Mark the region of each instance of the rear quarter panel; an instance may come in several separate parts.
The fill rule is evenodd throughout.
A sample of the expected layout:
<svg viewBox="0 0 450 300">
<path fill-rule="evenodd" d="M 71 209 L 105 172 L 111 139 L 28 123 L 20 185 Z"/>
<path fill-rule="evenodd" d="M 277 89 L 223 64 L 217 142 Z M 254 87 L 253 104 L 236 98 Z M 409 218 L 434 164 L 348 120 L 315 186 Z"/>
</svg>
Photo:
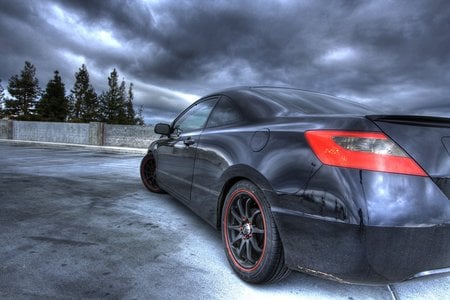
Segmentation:
<svg viewBox="0 0 450 300">
<path fill-rule="evenodd" d="M 310 181 L 322 166 L 310 148 L 304 137 L 304 131 L 312 129 L 339 129 L 348 128 L 362 130 L 377 130 L 373 123 L 362 117 L 319 116 L 291 119 L 283 119 L 260 122 L 252 126 L 206 129 L 202 134 L 197 150 L 190 206 L 199 214 L 211 224 L 216 224 L 220 217 L 221 196 L 225 194 L 224 188 L 228 182 L 242 178 L 250 180 L 259 185 L 261 189 L 283 196 L 269 199 L 271 206 L 275 209 L 285 209 L 314 214 L 318 217 L 336 217 L 336 200 L 341 209 L 348 211 L 347 216 L 353 216 L 351 221 L 348 217 L 345 221 L 359 224 L 358 209 L 362 210 L 366 216 L 366 208 L 360 187 L 349 187 L 348 179 L 354 180 L 354 170 L 348 171 L 337 170 L 331 174 L 324 181 L 319 180 L 312 188 L 315 192 L 319 191 L 323 194 L 318 196 L 312 201 L 304 201 L 305 191 L 311 191 Z M 253 136 L 259 132 L 268 132 L 268 141 L 262 149 L 253 145 L 254 141 Z M 357 179 L 359 183 L 359 173 L 356 173 Z M 355 195 L 354 190 L 359 190 Z"/>
</svg>

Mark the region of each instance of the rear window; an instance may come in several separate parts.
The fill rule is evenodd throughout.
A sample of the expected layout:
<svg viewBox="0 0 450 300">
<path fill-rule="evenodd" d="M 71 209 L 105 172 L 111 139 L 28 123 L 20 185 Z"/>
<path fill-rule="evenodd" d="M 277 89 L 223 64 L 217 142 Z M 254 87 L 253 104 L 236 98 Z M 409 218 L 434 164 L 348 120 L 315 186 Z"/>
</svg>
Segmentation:
<svg viewBox="0 0 450 300">
<path fill-rule="evenodd" d="M 257 88 L 256 91 L 276 102 L 278 116 L 292 116 L 300 114 L 369 114 L 375 111 L 358 103 L 343 99 L 327 95 L 295 89 L 281 88 Z"/>
</svg>

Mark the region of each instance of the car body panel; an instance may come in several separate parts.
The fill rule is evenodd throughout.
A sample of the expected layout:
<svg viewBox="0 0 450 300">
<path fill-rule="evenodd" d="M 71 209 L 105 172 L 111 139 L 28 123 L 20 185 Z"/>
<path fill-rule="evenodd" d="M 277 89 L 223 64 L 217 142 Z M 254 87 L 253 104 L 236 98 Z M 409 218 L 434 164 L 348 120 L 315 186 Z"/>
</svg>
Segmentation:
<svg viewBox="0 0 450 300">
<path fill-rule="evenodd" d="M 390 116 L 392 117 L 377 118 L 375 122 L 387 135 L 396 142 L 410 155 L 418 162 L 431 177 L 446 177 L 450 178 L 450 164 L 449 153 L 445 146 L 445 141 L 450 135 L 450 121 L 439 118 L 421 118 L 412 116 L 410 117 L 404 116 L 398 117 Z"/>
<path fill-rule="evenodd" d="M 172 192 L 177 194 L 177 198 L 181 198 L 184 202 L 188 202 L 190 200 L 190 196 L 192 177 L 192 171 L 194 167 L 194 164 L 197 147 L 194 145 L 188 146 L 183 142 L 189 138 L 193 140 L 198 140 L 200 136 L 200 132 L 196 132 L 187 136 L 179 137 L 165 141 L 159 144 L 157 154 L 158 152 L 158 161 L 157 176 L 161 182 L 170 182 L 178 187 Z"/>
<path fill-rule="evenodd" d="M 287 256 L 286 263 L 290 268 L 336 281 L 366 284 L 383 284 L 407 280 L 426 270 L 440 269 L 450 265 L 448 246 L 450 242 L 450 224 L 427 227 L 396 227 L 357 225 L 321 219 L 290 213 L 284 211 L 274 210 L 274 214 L 278 224 Z"/>
</svg>

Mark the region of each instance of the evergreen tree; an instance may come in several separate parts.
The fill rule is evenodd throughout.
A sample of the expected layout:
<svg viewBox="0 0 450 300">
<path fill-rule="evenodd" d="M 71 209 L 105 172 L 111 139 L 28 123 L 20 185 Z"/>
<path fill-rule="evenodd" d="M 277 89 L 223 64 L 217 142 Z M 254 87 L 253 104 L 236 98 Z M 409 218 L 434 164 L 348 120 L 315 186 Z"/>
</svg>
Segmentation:
<svg viewBox="0 0 450 300">
<path fill-rule="evenodd" d="M 144 119 L 143 116 L 143 108 L 142 104 L 139 108 L 137 116 L 135 118 L 134 123 L 135 125 L 139 125 L 141 126 L 145 125 Z"/>
<path fill-rule="evenodd" d="M 71 120 L 79 122 L 87 122 L 96 121 L 100 120 L 99 104 L 98 97 L 90 83 L 89 74 L 87 69 L 84 63 L 75 74 L 75 81 L 73 89 L 71 91 L 70 103 L 71 109 Z"/>
<path fill-rule="evenodd" d="M 4 116 L 4 106 L 3 108 L 4 102 L 4 89 L 1 83 L 1 78 L 0 80 L 0 118 L 3 118 Z"/>
<path fill-rule="evenodd" d="M 119 95 L 118 104 L 117 109 L 118 107 L 117 116 L 117 124 L 128 124 L 127 111 L 127 105 L 126 88 L 126 84 L 124 79 L 123 79 L 120 85 L 119 90 Z"/>
<path fill-rule="evenodd" d="M 61 78 L 58 71 L 54 71 L 54 78 L 48 82 L 45 92 L 42 97 L 40 101 L 37 105 L 37 113 L 40 120 L 45 121 L 57 121 L 62 122 L 66 120 L 68 116 L 68 101 L 65 94 L 65 86 L 62 82 Z"/>
<path fill-rule="evenodd" d="M 8 114 L 13 116 L 17 116 L 18 119 L 27 120 L 34 119 L 35 115 L 34 112 L 36 103 L 41 92 L 39 86 L 38 80 L 36 77 L 36 67 L 26 60 L 24 68 L 21 72 L 20 78 L 17 74 L 11 77 L 7 88 L 9 93 L 14 98 L 5 100 L 6 109 Z"/>
<path fill-rule="evenodd" d="M 133 106 L 133 97 L 134 99 L 133 90 L 133 83 L 130 83 L 128 91 L 128 94 L 126 102 L 126 124 L 132 125 L 136 124 L 134 107 Z"/>
<path fill-rule="evenodd" d="M 75 99 L 73 94 L 69 94 L 66 98 L 67 98 L 68 112 L 68 120 L 72 122 L 75 122 L 76 120 L 74 115 Z"/>
<path fill-rule="evenodd" d="M 125 81 L 123 80 L 119 87 L 118 80 L 118 74 L 115 68 L 113 70 L 108 78 L 108 82 L 109 90 L 101 94 L 101 109 L 103 121 L 112 124 L 126 124 L 126 110 Z"/>
</svg>

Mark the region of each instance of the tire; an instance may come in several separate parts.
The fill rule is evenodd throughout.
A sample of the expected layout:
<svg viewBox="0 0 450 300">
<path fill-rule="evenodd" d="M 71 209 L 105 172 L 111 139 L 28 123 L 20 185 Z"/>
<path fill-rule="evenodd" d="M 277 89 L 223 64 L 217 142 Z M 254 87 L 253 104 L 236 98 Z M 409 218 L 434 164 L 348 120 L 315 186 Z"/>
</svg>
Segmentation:
<svg viewBox="0 0 450 300">
<path fill-rule="evenodd" d="M 285 266 L 282 244 L 266 198 L 261 190 L 255 185 L 249 181 L 243 180 L 235 184 L 228 193 L 223 207 L 222 216 L 222 237 L 227 258 L 233 269 L 242 280 L 251 283 L 267 283 L 277 281 L 287 276 L 291 271 Z"/>
<path fill-rule="evenodd" d="M 140 173 L 142 181 L 145 187 L 150 191 L 154 193 L 164 193 L 164 192 L 159 186 L 157 183 L 156 178 L 156 163 L 152 154 L 148 153 L 142 160 L 140 166 Z"/>
</svg>

